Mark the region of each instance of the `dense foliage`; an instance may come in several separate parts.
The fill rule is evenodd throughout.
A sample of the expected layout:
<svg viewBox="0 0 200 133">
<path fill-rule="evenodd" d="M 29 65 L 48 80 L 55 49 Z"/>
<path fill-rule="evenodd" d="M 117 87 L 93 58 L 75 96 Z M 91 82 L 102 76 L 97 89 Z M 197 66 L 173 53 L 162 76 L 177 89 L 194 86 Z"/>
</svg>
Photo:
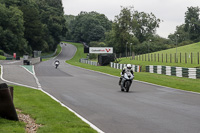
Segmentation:
<svg viewBox="0 0 200 133">
<path fill-rule="evenodd" d="M 193 42 L 199 42 L 200 40 L 200 8 L 198 7 L 188 7 L 188 9 L 185 13 L 185 23 L 181 25 L 176 27 L 176 32 L 175 30 L 174 34 L 171 34 L 167 37 L 169 38 L 174 42 L 180 43 L 178 44 L 180 45 L 184 45 L 189 44 Z"/>
<path fill-rule="evenodd" d="M 161 20 L 156 18 L 154 14 L 152 13 L 149 14 L 144 12 L 140 12 L 136 11 L 133 7 L 122 7 L 120 14 L 116 17 L 113 23 L 112 29 L 111 31 L 106 33 L 106 45 L 114 47 L 115 53 L 125 53 L 125 51 L 130 51 L 133 47 L 133 51 L 137 54 L 140 54 L 162 49 L 169 47 L 165 45 L 162 42 L 169 43 L 167 40 L 156 35 L 156 30 L 159 26 Z"/>
<path fill-rule="evenodd" d="M 67 16 L 65 17 L 68 18 L 72 17 L 71 18 L 73 19 L 69 22 L 71 23 L 66 23 L 68 24 L 69 34 L 71 34 L 70 38 L 69 37 L 67 38 L 75 41 L 79 41 L 88 43 L 88 44 L 93 41 L 103 41 L 105 37 L 105 32 L 110 30 L 111 28 L 112 23 L 108 19 L 104 14 L 100 14 L 96 12 L 82 12 L 77 16 L 73 18 L 72 16 Z"/>
<path fill-rule="evenodd" d="M 0 45 L 0 49 L 1 49 L 8 53 L 12 53 L 15 52 L 21 54 L 28 53 L 32 53 L 33 50 L 39 50 L 45 52 L 55 50 L 56 46 L 60 41 L 61 35 L 65 35 L 66 31 L 65 21 L 63 9 L 61 0 L 0 0 L 0 38 L 1 42 Z"/>
</svg>

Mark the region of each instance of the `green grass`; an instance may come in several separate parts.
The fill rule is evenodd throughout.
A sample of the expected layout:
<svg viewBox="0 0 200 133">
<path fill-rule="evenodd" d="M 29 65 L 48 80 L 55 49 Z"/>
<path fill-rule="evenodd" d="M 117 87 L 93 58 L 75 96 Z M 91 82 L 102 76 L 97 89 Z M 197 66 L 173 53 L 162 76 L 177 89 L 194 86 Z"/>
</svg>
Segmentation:
<svg viewBox="0 0 200 133">
<path fill-rule="evenodd" d="M 121 58 L 119 63 L 124 64 L 128 64 L 128 63 L 142 66 L 142 71 L 145 71 L 145 66 L 150 65 L 156 65 L 173 66 L 181 67 L 194 68 L 199 68 L 200 66 L 198 63 L 197 53 L 200 52 L 200 42 L 198 43 L 192 44 L 184 46 L 178 47 L 177 48 L 178 57 L 177 55 L 178 63 L 175 63 L 175 58 L 176 48 L 160 51 L 148 54 L 144 55 L 146 54 L 140 55 L 135 57 L 135 60 L 130 60 L 130 57 L 126 58 Z M 191 62 L 191 52 L 193 52 L 193 59 L 191 64 Z M 187 58 L 187 64 L 185 61 L 185 57 Z M 181 54 L 181 63 L 180 60 L 180 52 Z M 162 60 L 162 53 L 163 55 L 163 63 Z M 167 55 L 167 63 L 166 60 L 166 53 Z M 156 62 L 155 59 L 155 53 L 156 55 Z M 158 59 L 158 53 L 159 55 L 159 62 Z M 148 57 L 149 55 L 149 60 L 151 61 L 148 61 Z M 170 58 L 170 53 L 171 55 L 171 61 Z M 186 57 L 185 54 L 185 53 L 187 53 Z M 145 59 L 145 55 L 146 57 L 146 62 Z M 189 59 L 189 55 L 190 53 L 190 57 Z"/>
<path fill-rule="evenodd" d="M 34 118 L 37 124 L 43 124 L 41 125 L 43 126 L 38 129 L 37 133 L 59 132 L 66 133 L 95 133 L 96 131 L 92 129 L 89 125 L 85 123 L 74 114 L 64 107 L 63 107 L 57 102 L 52 99 L 41 91 L 27 88 L 26 87 L 14 86 L 14 101 L 15 107 L 23 111 L 22 113 L 27 114 L 28 114 L 33 118 Z M 0 125 L 1 123 L 0 132 L 3 133 L 8 133 L 6 132 L 13 133 L 11 132 L 20 133 L 25 132 L 24 129 L 24 123 L 20 122 L 11 121 L 0 118 Z"/>
<path fill-rule="evenodd" d="M 25 133 L 24 126 L 25 128 L 25 123 L 21 122 L 12 121 L 10 120 L 4 119 L 0 117 L 0 133 Z"/>
<path fill-rule="evenodd" d="M 143 81 L 159 85 L 170 87 L 183 90 L 191 91 L 196 92 L 200 92 L 200 85 L 199 87 L 200 80 L 198 79 L 181 78 L 173 76 L 169 76 L 165 75 L 155 74 L 143 72 L 138 72 L 140 73 L 135 72 L 135 80 Z M 72 65 L 78 66 L 84 68 L 96 71 L 98 71 L 116 76 L 120 76 L 120 71 L 119 69 L 115 69 L 108 66 L 93 66 L 88 64 L 80 63 L 79 60 L 81 58 L 85 58 L 86 56 L 87 55 L 83 53 L 83 48 L 82 44 L 74 43 L 70 43 L 77 47 L 77 52 L 76 54 L 71 60 L 67 61 L 66 62 Z M 134 60 L 132 64 L 135 64 Z M 130 62 L 130 59 L 129 60 Z"/>
<path fill-rule="evenodd" d="M 5 60 L 7 58 L 5 56 L 1 56 L 0 54 L 0 60 Z"/>
</svg>

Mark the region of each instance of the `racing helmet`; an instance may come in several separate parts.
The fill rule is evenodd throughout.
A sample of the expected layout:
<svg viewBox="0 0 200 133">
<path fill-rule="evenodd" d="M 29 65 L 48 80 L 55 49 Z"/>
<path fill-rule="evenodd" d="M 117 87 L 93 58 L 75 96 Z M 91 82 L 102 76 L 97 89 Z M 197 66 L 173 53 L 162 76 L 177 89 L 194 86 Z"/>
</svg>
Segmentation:
<svg viewBox="0 0 200 133">
<path fill-rule="evenodd" d="M 132 65 L 131 64 L 127 64 L 127 69 L 129 69 L 129 71 L 132 67 Z"/>
</svg>

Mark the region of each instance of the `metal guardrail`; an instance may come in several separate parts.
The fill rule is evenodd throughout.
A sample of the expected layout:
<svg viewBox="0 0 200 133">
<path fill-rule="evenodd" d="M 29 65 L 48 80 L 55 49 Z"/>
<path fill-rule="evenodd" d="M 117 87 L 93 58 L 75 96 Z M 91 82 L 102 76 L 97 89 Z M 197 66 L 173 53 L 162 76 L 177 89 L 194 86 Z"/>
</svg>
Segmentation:
<svg viewBox="0 0 200 133">
<path fill-rule="evenodd" d="M 48 55 L 42 56 L 40 57 L 43 58 L 50 58 L 54 56 L 56 54 L 57 50 L 57 48 L 54 52 L 54 53 Z"/>
<path fill-rule="evenodd" d="M 89 59 L 82 59 L 78 60 L 82 63 L 89 64 L 91 65 L 98 66 L 98 62 L 87 60 Z"/>
<path fill-rule="evenodd" d="M 111 62 L 110 65 L 111 67 L 117 69 L 121 69 L 121 70 L 128 64 L 123 64 L 115 63 Z M 137 65 L 132 65 L 132 68 L 134 72 L 141 72 L 141 66 Z"/>
</svg>

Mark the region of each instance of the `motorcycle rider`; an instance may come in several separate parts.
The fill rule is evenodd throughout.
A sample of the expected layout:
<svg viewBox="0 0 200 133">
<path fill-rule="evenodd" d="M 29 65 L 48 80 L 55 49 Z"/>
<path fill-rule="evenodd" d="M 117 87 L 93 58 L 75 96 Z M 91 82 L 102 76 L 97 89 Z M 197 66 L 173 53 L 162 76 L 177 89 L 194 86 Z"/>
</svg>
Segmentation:
<svg viewBox="0 0 200 133">
<path fill-rule="evenodd" d="M 54 63 L 56 67 L 57 69 L 57 67 L 60 63 L 58 59 L 56 59 L 56 61 Z"/>
<path fill-rule="evenodd" d="M 131 64 L 127 64 L 127 66 L 122 69 L 121 76 L 119 81 L 119 85 L 121 85 L 121 82 L 125 72 L 130 71 L 133 76 L 134 74 L 133 75 L 132 65 Z"/>
</svg>

